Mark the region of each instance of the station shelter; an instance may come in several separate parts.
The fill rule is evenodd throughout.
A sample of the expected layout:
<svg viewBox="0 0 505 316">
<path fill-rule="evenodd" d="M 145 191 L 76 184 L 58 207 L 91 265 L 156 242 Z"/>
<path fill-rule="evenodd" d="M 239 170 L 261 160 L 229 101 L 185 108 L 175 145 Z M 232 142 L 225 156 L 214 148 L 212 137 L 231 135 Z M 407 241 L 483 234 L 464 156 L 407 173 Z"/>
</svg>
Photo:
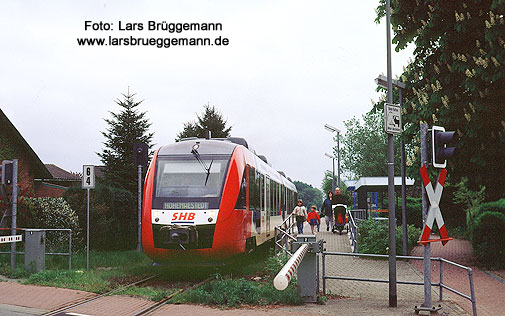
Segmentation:
<svg viewBox="0 0 505 316">
<path fill-rule="evenodd" d="M 388 193 L 388 177 L 362 177 L 357 180 L 350 180 L 346 182 L 347 188 L 350 192 L 351 198 L 352 209 L 365 209 L 371 212 L 370 216 L 381 217 L 381 213 L 387 213 L 388 211 L 387 199 Z M 401 177 L 394 177 L 395 197 L 397 208 L 398 210 L 398 201 L 401 196 Z M 415 180 L 411 178 L 406 178 L 406 187 L 413 187 Z"/>
</svg>

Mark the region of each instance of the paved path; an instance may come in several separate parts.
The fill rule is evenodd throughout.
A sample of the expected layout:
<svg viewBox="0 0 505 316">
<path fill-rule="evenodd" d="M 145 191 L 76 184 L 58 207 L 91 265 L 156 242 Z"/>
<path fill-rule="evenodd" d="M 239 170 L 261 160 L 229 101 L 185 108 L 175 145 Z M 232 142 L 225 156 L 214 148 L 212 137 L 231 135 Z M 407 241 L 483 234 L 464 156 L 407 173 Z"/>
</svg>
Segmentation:
<svg viewBox="0 0 505 316">
<path fill-rule="evenodd" d="M 469 241 L 456 239 L 448 242 L 444 247 L 440 242 L 431 243 L 431 257 L 441 257 L 454 262 L 469 266 L 473 269 L 473 276 L 476 300 L 477 304 L 477 314 L 480 316 L 498 316 L 505 315 L 505 281 L 500 276 L 505 271 L 500 271 L 496 273 L 483 271 L 476 267 L 471 245 Z M 470 294 L 468 274 L 466 270 L 444 264 L 443 270 L 444 274 L 444 283 L 468 295 Z M 448 297 L 456 302 L 471 314 L 472 308 L 470 301 L 448 291 L 444 291 L 444 297 Z M 435 262 L 432 266 L 432 279 L 435 283 L 439 281 L 439 264 Z M 423 246 L 417 246 L 412 250 L 411 254 L 415 256 L 423 256 Z M 419 271 L 423 271 L 423 262 L 412 263 Z M 437 236 L 431 236 L 432 239 L 440 238 Z"/>
</svg>

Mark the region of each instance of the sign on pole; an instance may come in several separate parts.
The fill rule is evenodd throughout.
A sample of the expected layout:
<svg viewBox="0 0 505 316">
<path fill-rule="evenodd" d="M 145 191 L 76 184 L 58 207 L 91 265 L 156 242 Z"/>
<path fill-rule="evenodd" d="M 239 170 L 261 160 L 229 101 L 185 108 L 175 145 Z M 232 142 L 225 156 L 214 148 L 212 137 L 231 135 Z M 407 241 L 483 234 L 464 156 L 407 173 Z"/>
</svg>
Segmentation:
<svg viewBox="0 0 505 316">
<path fill-rule="evenodd" d="M 384 122 L 385 132 L 389 134 L 399 134 L 402 132 L 401 111 L 401 107 L 398 105 L 386 103 L 384 106 Z"/>
<path fill-rule="evenodd" d="M 94 166 L 92 165 L 83 165 L 82 187 L 84 189 L 94 189 L 95 187 L 95 175 Z"/>
<path fill-rule="evenodd" d="M 87 235 L 86 249 L 86 270 L 89 271 L 89 207 L 90 193 L 90 189 L 95 189 L 95 174 L 93 165 L 83 165 L 82 188 L 87 190 L 87 230 L 86 237 Z"/>
<path fill-rule="evenodd" d="M 430 205 L 426 216 L 425 225 L 422 232 L 419 243 L 422 243 L 425 247 L 428 242 L 439 241 L 444 245 L 449 241 L 453 239 L 449 237 L 441 212 L 439 205 L 447 173 L 446 169 L 442 169 L 439 173 L 439 176 L 435 187 L 434 189 L 430 180 L 426 166 L 424 164 L 420 171 Z M 429 239 L 433 226 L 435 220 L 438 226 L 441 238 L 436 240 L 431 240 Z"/>
</svg>

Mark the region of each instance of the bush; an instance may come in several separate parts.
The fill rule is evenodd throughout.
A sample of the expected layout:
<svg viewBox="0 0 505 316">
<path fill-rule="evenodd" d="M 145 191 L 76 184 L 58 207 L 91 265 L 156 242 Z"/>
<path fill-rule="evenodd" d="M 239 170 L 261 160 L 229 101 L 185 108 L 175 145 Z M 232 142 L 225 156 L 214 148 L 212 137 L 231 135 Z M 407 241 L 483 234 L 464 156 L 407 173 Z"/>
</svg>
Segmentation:
<svg viewBox="0 0 505 316">
<path fill-rule="evenodd" d="M 474 225 L 472 243 L 474 255 L 479 262 L 487 266 L 498 268 L 502 268 L 505 267 L 505 214 L 497 212 L 487 211 L 478 216 Z"/>
<path fill-rule="evenodd" d="M 485 212 L 496 212 L 501 213 L 505 215 L 505 198 L 497 201 L 487 202 L 480 205 L 472 210 L 472 214 L 474 218 L 476 218 L 481 214 Z"/>
<path fill-rule="evenodd" d="M 389 227 L 387 222 L 380 222 L 373 219 L 369 219 L 365 221 L 362 221 L 359 226 L 359 236 L 358 245 L 360 253 L 379 254 L 388 254 L 389 244 Z M 421 230 L 413 225 L 407 225 L 407 245 L 408 249 L 407 254 L 416 245 L 421 233 Z M 403 251 L 403 244 L 402 240 L 403 236 L 402 226 L 397 226 L 395 231 L 396 245 L 396 253 L 400 255 Z"/>
<path fill-rule="evenodd" d="M 246 280 L 242 278 L 236 279 L 227 278 L 212 281 L 204 284 L 201 286 L 187 291 L 173 298 L 175 302 L 190 302 L 208 305 L 223 305 L 233 307 L 244 305 L 262 305 L 279 304 L 298 305 L 303 303 L 297 292 L 296 286 L 292 284 L 283 291 L 279 291 L 274 288 L 272 282 L 264 283 L 260 283 Z"/>
<path fill-rule="evenodd" d="M 137 198 L 130 192 L 125 190 L 99 184 L 91 191 L 90 198 L 90 248 L 98 250 L 109 250 L 132 249 L 136 247 L 137 239 Z M 87 212 L 86 190 L 81 189 L 79 185 L 68 189 L 64 194 L 65 199 L 79 215 L 79 225 L 84 232 L 86 230 Z"/>
<path fill-rule="evenodd" d="M 26 206 L 26 211 L 25 218 L 17 225 L 24 228 L 27 228 L 72 229 L 72 241 L 74 245 L 78 245 L 82 243 L 81 232 L 79 225 L 79 219 L 76 213 L 63 198 L 53 198 L 48 197 L 44 198 L 25 198 L 24 202 Z M 68 250 L 68 239 L 69 235 L 67 232 L 53 231 L 48 231 L 46 234 L 46 251 L 53 251 Z"/>
</svg>

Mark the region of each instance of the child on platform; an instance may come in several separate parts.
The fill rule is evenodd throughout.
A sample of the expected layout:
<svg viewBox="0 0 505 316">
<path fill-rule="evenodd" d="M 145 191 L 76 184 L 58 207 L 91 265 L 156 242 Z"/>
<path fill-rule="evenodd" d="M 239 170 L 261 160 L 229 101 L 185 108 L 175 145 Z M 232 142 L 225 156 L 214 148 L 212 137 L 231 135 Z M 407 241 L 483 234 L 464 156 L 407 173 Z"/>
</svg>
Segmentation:
<svg viewBox="0 0 505 316">
<path fill-rule="evenodd" d="M 313 205 L 307 216 L 307 221 L 309 222 L 311 229 L 312 234 L 315 235 L 315 227 L 319 225 L 320 223 L 320 217 L 318 213 L 316 211 L 316 207 L 317 206 Z"/>
</svg>

